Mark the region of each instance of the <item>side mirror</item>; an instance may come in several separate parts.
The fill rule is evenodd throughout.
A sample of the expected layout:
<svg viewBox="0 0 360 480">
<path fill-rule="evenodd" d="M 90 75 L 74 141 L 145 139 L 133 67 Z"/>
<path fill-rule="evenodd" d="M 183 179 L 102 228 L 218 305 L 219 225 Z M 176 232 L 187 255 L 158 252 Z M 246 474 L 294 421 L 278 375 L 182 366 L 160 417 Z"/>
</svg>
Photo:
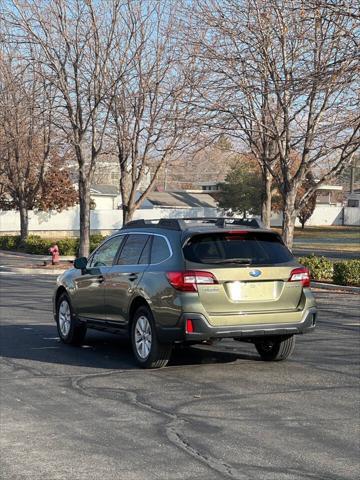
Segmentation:
<svg viewBox="0 0 360 480">
<path fill-rule="evenodd" d="M 74 266 L 76 269 L 85 270 L 87 265 L 87 258 L 85 257 L 81 257 L 74 260 Z"/>
</svg>

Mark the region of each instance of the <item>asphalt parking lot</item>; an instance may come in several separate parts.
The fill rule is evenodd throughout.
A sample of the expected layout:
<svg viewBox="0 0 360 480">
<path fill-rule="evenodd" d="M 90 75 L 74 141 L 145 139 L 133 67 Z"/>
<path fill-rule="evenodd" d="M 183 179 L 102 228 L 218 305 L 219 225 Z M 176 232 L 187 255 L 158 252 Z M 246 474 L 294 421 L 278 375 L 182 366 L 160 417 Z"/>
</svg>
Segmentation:
<svg viewBox="0 0 360 480">
<path fill-rule="evenodd" d="M 60 345 L 51 312 L 52 277 L 11 275 L 3 272 L 1 276 L 1 360 L 0 364 L 1 462 L 0 478 L 6 480 L 121 480 L 184 479 L 199 480 L 232 479 L 276 480 L 307 479 L 341 480 L 359 478 L 359 304 L 359 298 L 353 294 L 326 292 L 317 293 L 320 312 L 318 327 L 314 333 L 298 337 L 295 354 L 287 362 L 265 363 L 260 361 L 253 346 L 228 340 L 211 347 L 189 348 L 175 353 L 170 366 L 160 370 L 144 371 L 136 367 L 129 345 L 118 337 L 90 331 L 83 348 Z"/>
</svg>

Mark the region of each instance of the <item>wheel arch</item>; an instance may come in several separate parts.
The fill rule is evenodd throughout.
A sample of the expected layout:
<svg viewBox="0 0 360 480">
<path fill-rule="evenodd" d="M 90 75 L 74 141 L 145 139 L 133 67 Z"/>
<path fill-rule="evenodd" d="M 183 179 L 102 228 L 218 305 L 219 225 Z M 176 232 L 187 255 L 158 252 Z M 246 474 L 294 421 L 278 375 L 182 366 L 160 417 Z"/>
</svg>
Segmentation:
<svg viewBox="0 0 360 480">
<path fill-rule="evenodd" d="M 146 306 L 147 308 L 151 309 L 150 305 L 149 304 L 145 299 L 145 298 L 141 296 L 138 296 L 133 299 L 129 309 L 128 318 L 128 326 L 129 334 L 130 334 L 132 326 L 134 313 L 138 308 L 142 306 Z"/>
<path fill-rule="evenodd" d="M 66 289 L 63 285 L 60 285 L 57 290 L 55 295 L 54 304 L 55 309 L 56 307 L 59 299 L 62 294 L 64 293 L 68 295 L 68 293 Z"/>
</svg>

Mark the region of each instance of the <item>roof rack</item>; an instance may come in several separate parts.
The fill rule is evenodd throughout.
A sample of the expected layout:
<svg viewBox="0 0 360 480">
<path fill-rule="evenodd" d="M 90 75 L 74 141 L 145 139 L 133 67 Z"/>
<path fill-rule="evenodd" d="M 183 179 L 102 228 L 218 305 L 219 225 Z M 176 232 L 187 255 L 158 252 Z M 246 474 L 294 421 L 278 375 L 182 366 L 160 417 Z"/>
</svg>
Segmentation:
<svg viewBox="0 0 360 480">
<path fill-rule="evenodd" d="M 165 218 L 161 219 L 139 220 L 134 220 L 127 223 L 122 228 L 145 228 L 143 227 L 152 228 L 163 228 L 175 230 L 182 230 L 178 220 L 176 219 L 170 219 Z"/>
<path fill-rule="evenodd" d="M 260 220 L 253 218 L 216 217 L 186 217 L 184 218 L 174 219 L 168 218 L 145 220 L 134 220 L 125 224 L 123 228 L 161 228 L 182 231 L 187 229 L 195 223 L 211 224 L 219 228 L 228 228 L 234 226 L 245 226 L 253 228 L 264 228 Z"/>
<path fill-rule="evenodd" d="M 256 218 L 241 218 L 225 217 L 224 217 L 217 219 L 216 226 L 224 228 L 230 226 L 248 226 L 254 228 L 264 228 L 263 224 L 262 224 L 261 220 L 260 220 Z"/>
</svg>

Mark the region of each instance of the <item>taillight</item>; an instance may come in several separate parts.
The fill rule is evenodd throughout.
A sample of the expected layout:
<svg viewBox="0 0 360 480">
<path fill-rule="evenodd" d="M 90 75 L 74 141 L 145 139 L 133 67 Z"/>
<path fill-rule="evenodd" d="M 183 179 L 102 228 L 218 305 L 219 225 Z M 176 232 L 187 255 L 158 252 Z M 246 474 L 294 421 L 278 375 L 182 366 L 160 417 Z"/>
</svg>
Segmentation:
<svg viewBox="0 0 360 480">
<path fill-rule="evenodd" d="M 185 271 L 183 272 L 168 272 L 166 273 L 169 283 L 176 289 L 180 291 L 197 292 L 197 285 L 217 284 L 218 282 L 214 275 L 212 273 L 204 271 Z"/>
<path fill-rule="evenodd" d="M 308 269 L 304 267 L 298 267 L 300 268 L 293 269 L 291 272 L 289 280 L 290 282 L 295 281 L 299 281 L 302 283 L 303 287 L 310 287 L 310 273 Z"/>
<path fill-rule="evenodd" d="M 192 320 L 191 319 L 187 319 L 186 322 L 186 333 L 194 333 L 194 325 Z"/>
</svg>

